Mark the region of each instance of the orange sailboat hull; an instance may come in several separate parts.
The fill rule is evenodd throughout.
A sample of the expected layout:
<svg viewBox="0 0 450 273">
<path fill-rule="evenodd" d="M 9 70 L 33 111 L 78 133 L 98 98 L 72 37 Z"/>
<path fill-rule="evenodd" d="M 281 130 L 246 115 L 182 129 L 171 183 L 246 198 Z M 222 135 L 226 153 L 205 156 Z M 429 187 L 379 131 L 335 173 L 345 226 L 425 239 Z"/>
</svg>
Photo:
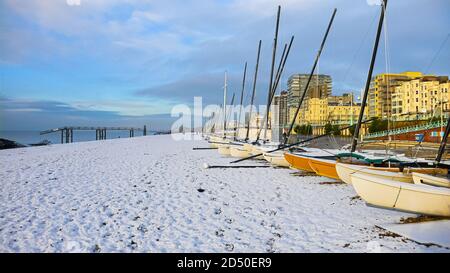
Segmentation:
<svg viewBox="0 0 450 273">
<path fill-rule="evenodd" d="M 288 161 L 292 168 L 293 168 L 304 171 L 313 172 L 315 171 L 310 167 L 309 162 L 309 158 L 307 157 L 303 157 L 294 155 L 290 153 L 285 153 L 284 156 L 286 160 L 287 161 Z"/>
<path fill-rule="evenodd" d="M 321 176 L 328 177 L 333 179 L 340 180 L 336 170 L 336 161 L 332 160 L 323 159 L 315 158 L 310 158 L 308 162 L 312 170 Z"/>
</svg>

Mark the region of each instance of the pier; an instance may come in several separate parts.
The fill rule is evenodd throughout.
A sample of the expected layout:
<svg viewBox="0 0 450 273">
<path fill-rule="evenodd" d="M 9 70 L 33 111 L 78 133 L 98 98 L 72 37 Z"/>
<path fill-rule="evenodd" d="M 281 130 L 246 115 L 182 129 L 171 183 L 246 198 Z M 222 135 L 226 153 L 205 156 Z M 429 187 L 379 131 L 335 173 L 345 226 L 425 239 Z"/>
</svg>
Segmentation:
<svg viewBox="0 0 450 273">
<path fill-rule="evenodd" d="M 73 143 L 73 132 L 78 130 L 79 131 L 94 131 L 95 129 L 96 135 L 96 140 L 105 140 L 107 136 L 107 131 L 129 131 L 129 138 L 134 137 L 134 131 L 142 131 L 144 136 L 147 135 L 147 129 L 145 125 L 142 130 L 142 128 L 128 127 L 98 127 L 76 126 L 67 127 L 63 127 L 42 131 L 40 132 L 40 136 L 41 135 L 52 133 L 61 132 L 61 144 L 66 143 Z"/>
</svg>

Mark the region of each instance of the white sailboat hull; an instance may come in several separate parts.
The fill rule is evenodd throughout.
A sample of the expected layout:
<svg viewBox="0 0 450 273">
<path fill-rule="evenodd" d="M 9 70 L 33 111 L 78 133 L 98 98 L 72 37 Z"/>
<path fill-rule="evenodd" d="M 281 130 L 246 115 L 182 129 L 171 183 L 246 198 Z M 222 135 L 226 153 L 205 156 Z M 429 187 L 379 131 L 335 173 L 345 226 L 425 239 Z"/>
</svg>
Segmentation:
<svg viewBox="0 0 450 273">
<path fill-rule="evenodd" d="M 413 180 L 415 184 L 424 184 L 442 187 L 450 188 L 450 179 L 442 177 L 438 177 L 426 174 L 419 173 L 415 172 L 412 173 Z"/>
<path fill-rule="evenodd" d="M 406 175 L 400 172 L 393 172 L 399 169 L 398 168 L 370 167 L 372 166 L 340 163 L 336 163 L 336 171 L 340 179 L 347 184 L 351 184 L 351 175 L 355 173 L 359 173 L 390 180 L 409 183 L 412 183 L 412 179 L 411 175 Z"/>
<path fill-rule="evenodd" d="M 220 155 L 229 156 L 230 156 L 230 145 L 228 144 L 218 144 L 218 151 Z"/>
<path fill-rule="evenodd" d="M 289 162 L 285 159 L 284 155 L 284 151 L 280 151 L 282 152 L 264 153 L 263 155 L 265 160 L 272 164 L 272 165 L 282 167 L 290 167 L 290 166 Z"/>
<path fill-rule="evenodd" d="M 241 146 L 230 146 L 230 155 L 233 157 L 240 158 L 244 158 L 250 156 L 251 156 L 250 152 L 248 152 L 248 151 L 245 147 Z"/>
<path fill-rule="evenodd" d="M 448 217 L 450 216 L 450 189 L 426 185 L 420 184 L 413 184 L 400 182 L 384 179 L 361 173 L 355 173 L 351 175 L 351 181 L 354 188 L 360 197 L 369 204 L 376 206 L 404 211 L 421 214 Z"/>
</svg>

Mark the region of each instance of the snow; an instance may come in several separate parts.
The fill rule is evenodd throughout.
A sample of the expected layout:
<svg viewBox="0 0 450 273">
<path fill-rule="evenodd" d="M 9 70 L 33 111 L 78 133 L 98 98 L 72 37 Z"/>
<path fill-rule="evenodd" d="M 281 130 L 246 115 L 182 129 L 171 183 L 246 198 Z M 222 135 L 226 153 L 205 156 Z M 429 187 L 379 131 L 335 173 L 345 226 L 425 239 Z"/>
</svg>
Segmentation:
<svg viewBox="0 0 450 273">
<path fill-rule="evenodd" d="M 438 221 L 432 221 L 419 223 L 401 224 L 385 224 L 380 227 L 395 233 L 402 235 L 415 241 L 424 244 L 436 244 L 450 249 L 450 220 L 442 220 Z"/>
<path fill-rule="evenodd" d="M 386 223 L 398 222 L 400 218 L 414 215 L 368 207 L 357 197 L 352 187 L 344 184 L 328 183 L 331 179 L 313 176 L 299 176 L 295 170 L 276 168 L 211 168 L 205 169 L 203 165 L 228 165 L 231 159 L 219 155 L 216 150 L 192 150 L 193 147 L 207 147 L 206 141 L 174 141 L 170 135 L 161 135 L 14 149 L 0 151 L 0 252 L 371 252 L 450 252 L 447 248 L 421 245 L 401 237 L 383 236 L 384 230 L 376 227 Z M 257 161 L 239 164 L 265 164 Z"/>
</svg>

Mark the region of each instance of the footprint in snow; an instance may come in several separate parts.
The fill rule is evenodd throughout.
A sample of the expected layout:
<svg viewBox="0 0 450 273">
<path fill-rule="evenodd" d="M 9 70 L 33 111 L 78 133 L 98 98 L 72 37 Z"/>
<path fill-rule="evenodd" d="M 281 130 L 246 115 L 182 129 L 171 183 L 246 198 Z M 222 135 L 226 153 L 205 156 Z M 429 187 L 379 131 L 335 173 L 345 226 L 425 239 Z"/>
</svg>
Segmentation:
<svg viewBox="0 0 450 273">
<path fill-rule="evenodd" d="M 223 237 L 224 236 L 224 232 L 226 232 L 222 229 L 220 229 L 216 231 L 215 234 L 215 235 L 219 237 Z"/>
<path fill-rule="evenodd" d="M 234 245 L 230 243 L 231 244 L 225 244 L 225 249 L 230 252 L 234 250 Z"/>
</svg>

